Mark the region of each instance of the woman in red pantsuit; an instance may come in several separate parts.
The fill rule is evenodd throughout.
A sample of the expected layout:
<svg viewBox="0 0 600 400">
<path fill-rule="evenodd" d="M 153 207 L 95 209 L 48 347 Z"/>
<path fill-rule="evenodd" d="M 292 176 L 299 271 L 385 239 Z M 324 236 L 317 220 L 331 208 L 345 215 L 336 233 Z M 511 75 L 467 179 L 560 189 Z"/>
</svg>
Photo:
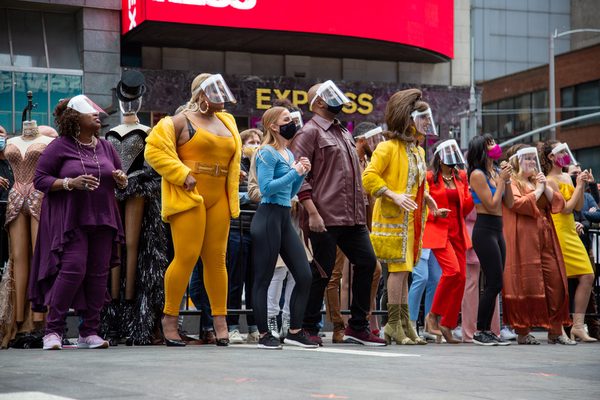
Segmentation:
<svg viewBox="0 0 600 400">
<path fill-rule="evenodd" d="M 426 318 L 427 331 L 432 334 L 444 337 L 448 343 L 461 343 L 461 340 L 453 339 L 452 330 L 456 327 L 463 297 L 466 277 L 466 250 L 472 246 L 463 218 L 470 213 L 474 207 L 474 202 L 469 190 L 466 172 L 457 168 L 458 164 L 465 164 L 461 151 L 455 140 L 447 140 L 437 144 L 433 149 L 434 155 L 427 176 L 430 196 L 434 198 L 439 207 L 436 214 L 429 213 L 423 238 L 423 246 L 432 250 L 442 270 L 442 275 L 439 281 L 430 312 Z M 438 316 L 442 316 L 441 325 L 438 321 Z"/>
</svg>

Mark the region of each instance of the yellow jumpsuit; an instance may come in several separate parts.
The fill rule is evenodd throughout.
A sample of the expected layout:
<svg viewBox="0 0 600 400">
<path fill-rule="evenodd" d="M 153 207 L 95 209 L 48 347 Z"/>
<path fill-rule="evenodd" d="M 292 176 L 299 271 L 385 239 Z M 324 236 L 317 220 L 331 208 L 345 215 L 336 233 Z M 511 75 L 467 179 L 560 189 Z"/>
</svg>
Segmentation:
<svg viewBox="0 0 600 400">
<path fill-rule="evenodd" d="M 162 206 L 163 219 L 171 224 L 175 257 L 165 273 L 165 302 L 164 313 L 170 315 L 178 315 L 180 305 L 194 267 L 201 255 L 204 266 L 204 280 L 213 315 L 226 315 L 228 284 L 225 260 L 230 221 L 230 217 L 239 215 L 238 189 L 239 179 L 240 141 L 234 121 L 228 114 L 217 114 L 233 134 L 229 137 L 221 137 L 199 128 L 188 142 L 179 147 L 173 146 L 174 132 L 172 121 L 162 121 L 153 130 L 147 140 L 146 155 L 147 161 L 163 176 L 162 189 L 163 193 Z M 196 188 L 190 192 L 183 191 L 181 187 L 188 173 L 197 180 Z"/>
</svg>

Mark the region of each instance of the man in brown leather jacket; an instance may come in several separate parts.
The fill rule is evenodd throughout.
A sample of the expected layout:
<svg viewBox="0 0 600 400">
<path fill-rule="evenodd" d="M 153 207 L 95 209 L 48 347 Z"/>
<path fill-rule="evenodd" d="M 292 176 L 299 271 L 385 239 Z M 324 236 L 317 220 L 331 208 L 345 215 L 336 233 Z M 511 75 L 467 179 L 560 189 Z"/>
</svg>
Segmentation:
<svg viewBox="0 0 600 400">
<path fill-rule="evenodd" d="M 317 325 L 321 320 L 320 312 L 325 290 L 334 267 L 337 245 L 342 250 L 351 263 L 355 265 L 353 275 L 351 314 L 344 337 L 365 345 L 380 346 L 387 345 L 386 341 L 374 336 L 368 328 L 367 316 L 370 309 L 370 297 L 373 275 L 377 262 L 366 225 L 366 208 L 361 179 L 361 169 L 353 137 L 335 117 L 349 101 L 332 81 L 312 86 L 308 93 L 308 99 L 315 114 L 294 137 L 289 146 L 295 158 L 307 157 L 313 166 L 297 195 L 304 208 L 304 221 L 308 220 L 309 235 L 316 260 L 328 277 L 322 278 L 313 264 L 313 281 L 303 322 L 303 326 L 309 339 L 322 345 Z"/>
</svg>

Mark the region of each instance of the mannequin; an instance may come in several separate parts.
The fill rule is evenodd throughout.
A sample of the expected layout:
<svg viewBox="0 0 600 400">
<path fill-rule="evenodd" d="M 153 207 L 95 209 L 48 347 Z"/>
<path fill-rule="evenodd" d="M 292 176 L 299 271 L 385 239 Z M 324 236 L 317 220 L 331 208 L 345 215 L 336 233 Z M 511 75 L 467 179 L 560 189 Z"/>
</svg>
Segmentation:
<svg viewBox="0 0 600 400">
<path fill-rule="evenodd" d="M 23 121 L 23 135 L 8 140 L 6 145 L 5 154 L 14 172 L 15 183 L 9 194 L 5 226 L 9 233 L 10 241 L 10 257 L 9 264 L 12 264 L 12 274 L 14 281 L 12 300 L 13 309 L 11 321 L 5 321 L 0 329 L 4 335 L 3 347 L 7 338 L 13 339 L 17 332 L 29 331 L 35 327 L 40 328 L 39 324 L 43 324 L 44 318 L 43 313 L 35 313 L 29 318 L 30 310 L 28 298 L 28 288 L 32 249 L 34 248 L 37 235 L 42 199 L 43 195 L 33 187 L 33 177 L 40 154 L 53 139 L 40 134 L 36 121 Z"/>
<path fill-rule="evenodd" d="M 123 171 L 128 175 L 129 185 L 125 190 L 116 189 L 116 197 L 118 201 L 125 231 L 126 246 L 118 251 L 123 265 L 111 270 L 110 291 L 113 301 L 104 310 L 102 314 L 101 331 L 107 335 L 110 344 L 114 346 L 120 337 L 128 337 L 132 339 L 126 343 L 147 344 L 152 343 L 157 321 L 161 315 L 164 299 L 163 278 L 169 263 L 166 246 L 168 242 L 165 224 L 160 220 L 160 177 L 144 160 L 145 139 L 152 128 L 139 123 L 137 115 L 142 103 L 142 96 L 145 92 L 144 77 L 139 71 L 129 70 L 124 72 L 116 90 L 122 114 L 122 124 L 111 129 L 106 135 L 106 139 L 113 145 L 122 161 Z"/>
</svg>

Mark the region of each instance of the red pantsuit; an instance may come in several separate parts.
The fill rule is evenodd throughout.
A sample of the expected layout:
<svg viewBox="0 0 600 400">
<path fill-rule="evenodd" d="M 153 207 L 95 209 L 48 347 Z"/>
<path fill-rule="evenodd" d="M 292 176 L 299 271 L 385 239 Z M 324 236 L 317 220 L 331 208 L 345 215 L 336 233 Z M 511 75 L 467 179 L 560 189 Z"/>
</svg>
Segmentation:
<svg viewBox="0 0 600 400">
<path fill-rule="evenodd" d="M 435 218 L 430 212 L 427 222 L 423 239 L 423 246 L 432 250 L 442 270 L 442 274 L 433 301 L 431 312 L 441 316 L 441 325 L 456 328 L 464 293 L 466 274 L 466 250 L 472 246 L 464 221 L 464 216 L 472 211 L 474 204 L 468 186 L 467 177 L 465 171 L 458 171 L 458 175 L 461 179 L 454 179 L 455 189 L 446 189 L 440 173 L 437 184 L 433 178 L 433 174 L 430 170 L 427 175 L 430 191 L 439 208 L 446 208 L 451 210 L 446 218 Z"/>
</svg>

